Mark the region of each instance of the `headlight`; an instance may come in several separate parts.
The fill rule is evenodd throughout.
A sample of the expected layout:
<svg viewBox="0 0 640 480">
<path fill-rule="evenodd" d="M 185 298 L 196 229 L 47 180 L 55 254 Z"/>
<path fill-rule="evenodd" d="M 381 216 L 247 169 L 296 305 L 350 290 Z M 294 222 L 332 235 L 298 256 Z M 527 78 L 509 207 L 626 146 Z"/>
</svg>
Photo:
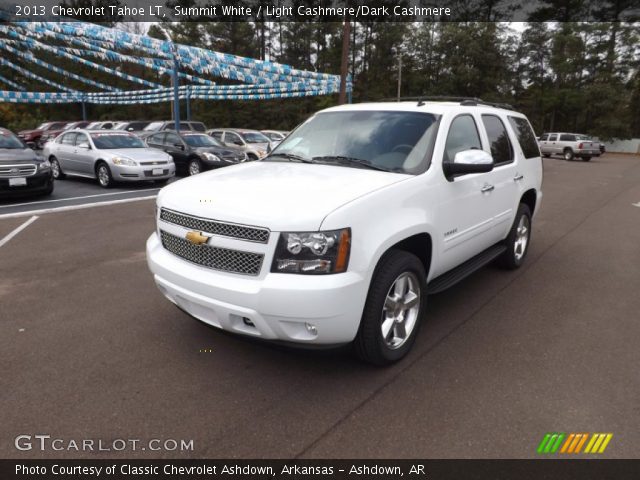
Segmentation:
<svg viewBox="0 0 640 480">
<path fill-rule="evenodd" d="M 211 153 L 207 152 L 204 152 L 200 153 L 200 155 L 203 159 L 210 161 L 216 161 L 216 162 L 220 161 L 220 158 L 217 156 Z"/>
<path fill-rule="evenodd" d="M 49 161 L 49 160 L 44 159 L 40 164 L 39 162 L 39 169 L 42 170 L 47 170 L 51 168 L 51 165 Z"/>
<path fill-rule="evenodd" d="M 347 228 L 339 230 L 318 232 L 286 232 L 280 234 L 271 270 L 275 273 L 321 274 L 346 272 L 348 265 L 351 240 L 351 230 Z"/>
<path fill-rule="evenodd" d="M 132 166 L 137 166 L 137 163 L 133 160 L 126 157 L 114 157 L 113 156 L 112 161 L 115 165 Z"/>
</svg>

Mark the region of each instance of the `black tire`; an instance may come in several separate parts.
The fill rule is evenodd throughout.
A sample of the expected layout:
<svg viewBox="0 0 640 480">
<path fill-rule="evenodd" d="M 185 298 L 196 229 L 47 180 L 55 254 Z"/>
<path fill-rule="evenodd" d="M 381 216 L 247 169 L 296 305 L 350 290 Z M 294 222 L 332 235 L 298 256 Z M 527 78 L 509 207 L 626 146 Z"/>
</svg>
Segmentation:
<svg viewBox="0 0 640 480">
<path fill-rule="evenodd" d="M 391 250 L 382 257 L 376 268 L 372 279 L 358 332 L 354 342 L 354 349 L 358 357 L 367 362 L 377 365 L 389 365 L 401 359 L 409 352 L 415 341 L 426 307 L 426 273 L 421 261 L 413 254 L 399 250 Z M 413 288 L 418 288 L 418 298 L 413 305 L 418 307 L 417 314 L 414 308 L 403 316 L 402 324 L 405 320 L 412 320 L 411 331 L 406 334 L 403 342 L 394 347 L 389 345 L 389 339 L 383 338 L 382 330 L 385 319 L 385 307 L 390 290 L 402 275 L 407 275 L 407 285 L 414 283 Z M 395 339 L 395 324 L 390 319 L 392 327 L 389 331 Z M 407 297 L 411 291 L 406 292 Z"/>
<path fill-rule="evenodd" d="M 109 166 L 103 161 L 97 163 L 96 168 L 96 176 L 98 180 L 99 185 L 104 188 L 110 188 L 113 186 L 114 182 Z"/>
<path fill-rule="evenodd" d="M 258 159 L 258 158 L 255 154 L 249 153 L 247 153 L 247 160 L 245 161 L 257 161 Z"/>
<path fill-rule="evenodd" d="M 56 157 L 52 156 L 49 160 L 51 164 L 52 168 L 52 171 L 54 180 L 61 180 L 67 177 L 66 176 L 65 174 L 64 174 Z"/>
<path fill-rule="evenodd" d="M 42 196 L 48 196 L 52 194 L 54 190 L 54 182 L 52 179 L 50 185 L 46 190 L 43 191 Z"/>
<path fill-rule="evenodd" d="M 498 259 L 498 262 L 501 267 L 512 270 L 520 267 L 524 262 L 531 240 L 531 213 L 529 208 L 526 204 L 520 203 L 514 222 L 510 231 L 504 242 L 507 249 Z M 521 220 L 526 228 L 526 242 L 522 245 L 522 230 L 519 229 L 522 227 Z M 515 244 L 520 241 L 519 247 Z"/>
<path fill-rule="evenodd" d="M 568 161 L 572 161 L 574 158 L 574 151 L 569 148 L 565 148 L 563 152 L 564 159 Z"/>
<path fill-rule="evenodd" d="M 583 158 L 582 156 L 582 161 L 586 162 L 590 161 L 592 157 L 590 156 L 584 156 Z"/>
<path fill-rule="evenodd" d="M 548 158 L 552 155 L 548 153 L 544 153 L 543 156 L 546 158 Z"/>
<path fill-rule="evenodd" d="M 164 179 L 160 180 L 154 180 L 153 183 L 158 186 L 163 186 L 167 184 L 168 180 L 169 179 Z"/>
<path fill-rule="evenodd" d="M 199 159 L 193 158 L 189 160 L 187 167 L 187 174 L 190 176 L 196 175 L 202 172 L 203 170 L 202 162 Z"/>
</svg>

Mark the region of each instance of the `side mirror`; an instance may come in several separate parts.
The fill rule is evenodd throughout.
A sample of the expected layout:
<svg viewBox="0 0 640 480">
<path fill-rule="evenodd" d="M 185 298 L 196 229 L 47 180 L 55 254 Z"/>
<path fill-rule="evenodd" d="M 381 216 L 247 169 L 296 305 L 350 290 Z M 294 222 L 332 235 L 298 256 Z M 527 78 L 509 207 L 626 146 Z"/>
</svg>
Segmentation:
<svg viewBox="0 0 640 480">
<path fill-rule="evenodd" d="M 491 171 L 494 166 L 494 162 L 492 156 L 483 150 L 473 149 L 469 150 L 466 150 L 456 153 L 452 162 L 443 163 L 443 171 L 448 178 L 458 175 L 462 175 L 476 173 L 485 173 Z"/>
<path fill-rule="evenodd" d="M 90 150 L 91 147 L 90 146 L 87 142 L 85 142 L 78 144 L 77 147 L 83 149 Z"/>
<path fill-rule="evenodd" d="M 34 150 L 36 149 L 36 143 L 31 141 L 29 141 L 25 143 L 26 148 L 28 148 Z"/>
</svg>

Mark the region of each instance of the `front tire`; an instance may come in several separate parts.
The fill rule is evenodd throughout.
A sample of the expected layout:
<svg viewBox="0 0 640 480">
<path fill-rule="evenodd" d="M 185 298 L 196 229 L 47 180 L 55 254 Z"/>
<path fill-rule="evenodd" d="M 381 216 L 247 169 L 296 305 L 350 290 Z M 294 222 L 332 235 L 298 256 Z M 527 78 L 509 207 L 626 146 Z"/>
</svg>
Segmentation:
<svg viewBox="0 0 640 480">
<path fill-rule="evenodd" d="M 391 250 L 383 256 L 375 270 L 371 283 L 359 329 L 354 344 L 356 354 L 364 361 L 377 365 L 389 365 L 403 358 L 411 349 L 415 341 L 420 325 L 421 318 L 426 308 L 426 273 L 421 261 L 413 254 L 399 250 Z"/>
<path fill-rule="evenodd" d="M 188 164 L 188 172 L 189 176 L 197 175 L 203 171 L 201 162 L 197 159 L 191 159 Z"/>
<path fill-rule="evenodd" d="M 113 185 L 113 178 L 109 168 L 107 164 L 102 162 L 97 165 L 96 170 L 96 175 L 99 183 L 101 187 L 106 188 L 111 188 Z"/>
<path fill-rule="evenodd" d="M 505 241 L 505 245 L 507 249 L 499 258 L 498 262 L 504 268 L 513 270 L 519 268 L 523 263 L 527 253 L 531 237 L 531 213 L 529 207 L 525 204 L 520 204 L 512 227 Z"/>
<path fill-rule="evenodd" d="M 52 171 L 53 176 L 54 180 L 61 180 L 65 178 L 66 176 L 63 172 L 58 161 L 55 157 L 51 157 L 50 160 Z"/>
<path fill-rule="evenodd" d="M 582 156 L 582 161 L 586 162 L 590 161 L 592 157 L 590 156 L 584 156 L 583 158 Z"/>
</svg>

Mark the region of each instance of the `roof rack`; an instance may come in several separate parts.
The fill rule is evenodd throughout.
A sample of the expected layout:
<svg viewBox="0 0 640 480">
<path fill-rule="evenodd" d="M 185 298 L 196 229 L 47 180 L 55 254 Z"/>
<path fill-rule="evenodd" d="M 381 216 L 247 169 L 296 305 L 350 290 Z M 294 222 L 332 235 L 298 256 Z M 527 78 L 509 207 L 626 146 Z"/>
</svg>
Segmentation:
<svg viewBox="0 0 640 480">
<path fill-rule="evenodd" d="M 417 101 L 419 106 L 423 106 L 426 101 L 441 101 L 458 102 L 464 106 L 475 106 L 480 105 L 489 106 L 511 110 L 515 109 L 509 104 L 504 103 L 488 102 L 476 97 L 450 96 L 416 96 L 414 97 L 404 97 L 389 99 L 385 99 L 385 101 Z"/>
</svg>

